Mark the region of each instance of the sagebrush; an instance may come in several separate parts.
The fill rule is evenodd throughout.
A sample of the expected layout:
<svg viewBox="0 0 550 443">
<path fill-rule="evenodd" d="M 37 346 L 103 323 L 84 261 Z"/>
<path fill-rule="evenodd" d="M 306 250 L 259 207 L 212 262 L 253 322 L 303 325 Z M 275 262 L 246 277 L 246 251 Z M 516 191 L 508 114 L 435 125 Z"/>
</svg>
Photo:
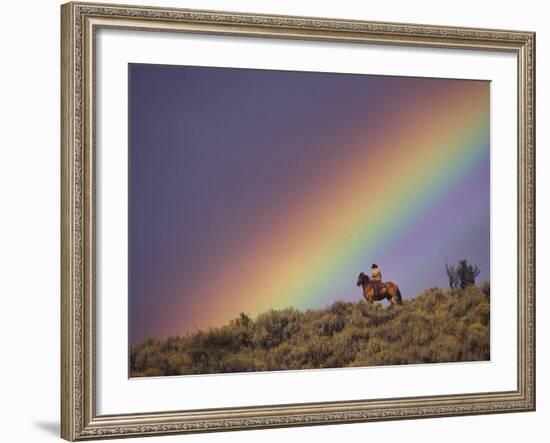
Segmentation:
<svg viewBox="0 0 550 443">
<path fill-rule="evenodd" d="M 254 319 L 243 313 L 225 326 L 196 332 L 185 336 L 162 339 L 150 338 L 130 348 L 131 377 L 283 370 L 425 363 L 480 361 L 490 360 L 490 292 L 489 283 L 481 285 L 447 290 L 432 288 L 400 306 L 386 308 L 379 304 L 369 305 L 364 302 L 336 302 L 327 308 L 302 312 L 295 309 L 273 310 L 261 314 Z"/>
</svg>

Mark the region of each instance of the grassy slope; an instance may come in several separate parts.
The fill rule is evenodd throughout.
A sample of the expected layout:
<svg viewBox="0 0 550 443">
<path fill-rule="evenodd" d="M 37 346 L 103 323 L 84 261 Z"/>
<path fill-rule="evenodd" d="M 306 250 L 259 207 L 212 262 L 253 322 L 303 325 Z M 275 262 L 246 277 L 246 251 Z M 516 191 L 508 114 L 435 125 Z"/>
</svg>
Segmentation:
<svg viewBox="0 0 550 443">
<path fill-rule="evenodd" d="M 328 308 L 303 312 L 292 309 L 277 311 L 271 310 L 260 315 L 254 320 L 243 314 L 225 326 L 197 332 L 191 335 L 160 340 L 151 338 L 131 348 L 131 375 L 139 376 L 192 374 L 357 366 L 387 365 L 438 362 L 477 361 L 489 359 L 489 324 L 490 318 L 489 287 L 486 283 L 482 288 L 476 286 L 445 291 L 437 288 L 430 289 L 399 307 L 385 308 L 379 305 L 369 306 L 364 301 L 354 303 L 336 302 Z"/>
</svg>

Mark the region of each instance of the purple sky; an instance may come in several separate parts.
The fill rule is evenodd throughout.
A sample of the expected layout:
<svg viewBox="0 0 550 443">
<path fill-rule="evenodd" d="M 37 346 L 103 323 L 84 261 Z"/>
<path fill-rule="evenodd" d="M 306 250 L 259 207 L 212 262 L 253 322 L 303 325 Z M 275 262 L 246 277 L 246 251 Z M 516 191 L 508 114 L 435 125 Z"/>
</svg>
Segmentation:
<svg viewBox="0 0 550 443">
<path fill-rule="evenodd" d="M 387 119 L 402 96 L 407 95 L 412 106 L 433 89 L 441 92 L 446 86 L 445 82 L 428 79 L 353 75 L 129 64 L 130 247 L 130 339 L 133 344 L 150 335 L 163 335 L 167 330 L 164 325 L 175 305 L 202 303 L 191 291 L 183 295 L 174 291 L 176 282 L 187 281 L 190 288 L 201 286 L 200 279 L 216 254 L 223 249 L 235 249 L 246 239 L 247 231 L 243 226 L 265 223 L 264 215 L 285 204 L 284 196 L 312 185 L 304 171 L 337 161 L 341 153 L 339 149 L 366 127 L 392 126 Z M 487 145 L 487 161 L 479 171 L 473 171 L 469 188 L 457 191 L 455 202 L 474 199 L 482 215 L 476 225 L 474 217 L 453 251 L 432 248 L 416 260 L 425 260 L 425 265 L 400 277 L 400 284 L 409 296 L 434 285 L 445 286 L 444 259 L 453 264 L 462 257 L 481 267 L 480 281 L 489 278 L 489 151 Z M 443 229 L 460 217 L 456 204 L 447 203 L 447 210 L 435 210 L 432 222 L 425 225 L 426 230 Z M 384 266 L 390 272 L 398 272 L 412 263 L 392 262 L 388 252 Z M 405 246 L 416 247 L 414 236 L 403 240 Z"/>
</svg>

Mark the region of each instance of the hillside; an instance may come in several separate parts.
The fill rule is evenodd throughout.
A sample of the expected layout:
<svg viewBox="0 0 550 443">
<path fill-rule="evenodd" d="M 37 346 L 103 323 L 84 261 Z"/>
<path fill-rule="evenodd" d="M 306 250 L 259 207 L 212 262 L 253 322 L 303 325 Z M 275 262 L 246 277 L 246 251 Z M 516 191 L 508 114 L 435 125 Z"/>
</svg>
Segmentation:
<svg viewBox="0 0 550 443">
<path fill-rule="evenodd" d="M 488 360 L 490 356 L 490 325 L 489 284 L 485 283 L 482 287 L 472 286 L 462 289 L 443 290 L 433 287 L 399 307 L 387 308 L 377 304 L 370 306 L 363 302 L 336 302 L 327 308 L 302 312 L 294 309 L 270 310 L 253 319 L 244 314 L 223 327 L 200 331 L 181 337 L 170 337 L 162 340 L 151 338 L 131 348 L 131 377 L 149 376 L 261 371 L 321 368 Z"/>
</svg>

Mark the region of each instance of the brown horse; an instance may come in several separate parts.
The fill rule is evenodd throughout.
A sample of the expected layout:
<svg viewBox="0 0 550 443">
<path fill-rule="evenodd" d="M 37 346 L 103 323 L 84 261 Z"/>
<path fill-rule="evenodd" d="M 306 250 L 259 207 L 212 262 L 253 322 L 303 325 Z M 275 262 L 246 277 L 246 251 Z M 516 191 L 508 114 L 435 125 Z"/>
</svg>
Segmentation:
<svg viewBox="0 0 550 443">
<path fill-rule="evenodd" d="M 357 282 L 357 286 L 361 286 L 363 291 L 363 296 L 368 303 L 372 305 L 375 300 L 378 301 L 386 299 L 390 301 L 391 305 L 397 304 L 402 305 L 402 297 L 398 286 L 392 282 L 383 282 L 377 296 L 373 283 L 365 273 L 361 272 L 358 277 Z"/>
</svg>

